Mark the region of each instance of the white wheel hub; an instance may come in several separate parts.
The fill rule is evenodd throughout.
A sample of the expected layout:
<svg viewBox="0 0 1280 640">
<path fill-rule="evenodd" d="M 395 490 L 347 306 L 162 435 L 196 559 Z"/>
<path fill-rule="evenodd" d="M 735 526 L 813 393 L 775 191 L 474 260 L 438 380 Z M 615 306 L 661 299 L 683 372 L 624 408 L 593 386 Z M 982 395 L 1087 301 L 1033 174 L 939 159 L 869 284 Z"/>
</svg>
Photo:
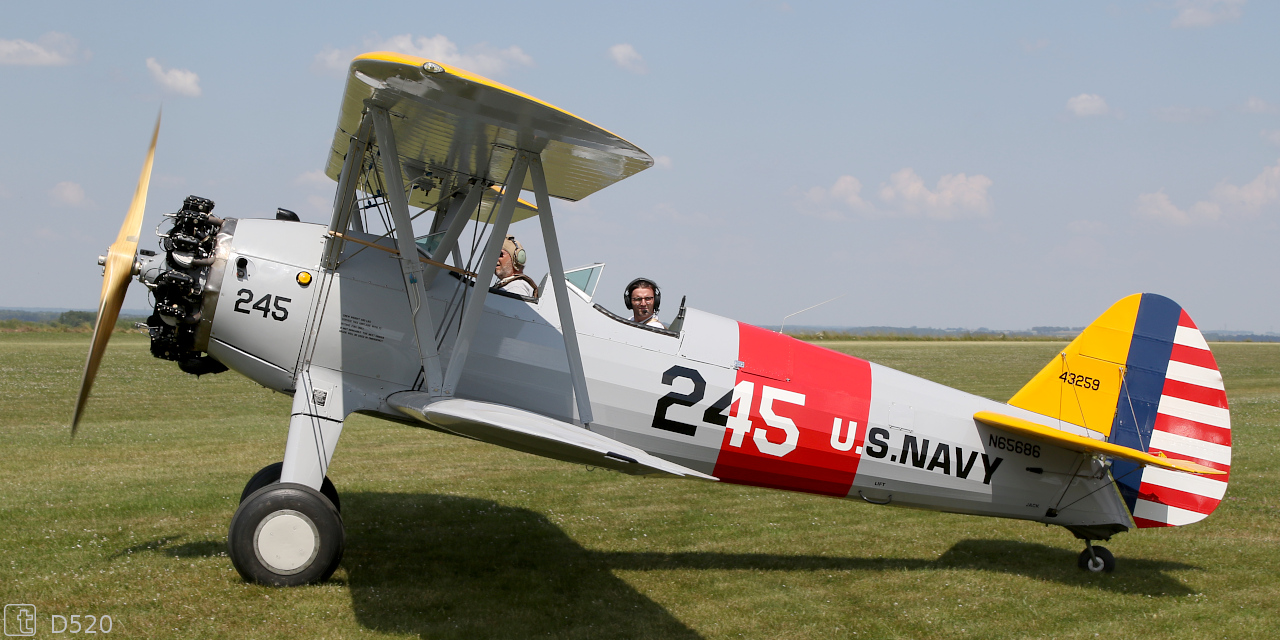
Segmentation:
<svg viewBox="0 0 1280 640">
<path fill-rule="evenodd" d="M 290 575 L 298 573 L 308 567 L 317 556 L 320 544 L 318 529 L 309 517 L 297 511 L 285 509 L 271 513 L 259 523 L 254 535 L 254 550 L 259 561 L 267 568 L 277 574 Z"/>
</svg>

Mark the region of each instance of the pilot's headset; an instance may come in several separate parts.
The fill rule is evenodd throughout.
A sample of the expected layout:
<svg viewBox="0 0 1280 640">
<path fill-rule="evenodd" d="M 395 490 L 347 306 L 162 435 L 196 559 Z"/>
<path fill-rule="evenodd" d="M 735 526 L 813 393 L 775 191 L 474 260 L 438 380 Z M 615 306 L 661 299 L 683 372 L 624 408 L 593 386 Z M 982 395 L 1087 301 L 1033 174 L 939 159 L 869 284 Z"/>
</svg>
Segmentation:
<svg viewBox="0 0 1280 640">
<path fill-rule="evenodd" d="M 654 314 L 656 315 L 659 310 L 661 301 L 661 291 L 656 282 L 647 278 L 637 278 L 627 285 L 624 294 L 624 305 L 629 310 L 633 309 L 631 298 L 634 289 L 642 285 L 652 288 L 654 292 Z"/>
<path fill-rule="evenodd" d="M 521 244 L 516 240 L 514 236 L 507 236 L 502 247 L 512 258 L 514 264 L 522 270 L 526 263 L 527 259 L 527 255 Z"/>
</svg>

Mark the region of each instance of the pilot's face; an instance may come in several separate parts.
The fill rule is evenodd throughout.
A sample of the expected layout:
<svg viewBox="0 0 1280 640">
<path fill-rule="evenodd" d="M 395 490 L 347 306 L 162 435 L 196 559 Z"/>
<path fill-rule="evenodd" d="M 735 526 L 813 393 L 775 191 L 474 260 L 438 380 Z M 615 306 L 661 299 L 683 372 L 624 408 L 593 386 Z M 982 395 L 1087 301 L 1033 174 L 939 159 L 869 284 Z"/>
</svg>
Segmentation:
<svg viewBox="0 0 1280 640">
<path fill-rule="evenodd" d="M 495 270 L 495 274 L 498 278 L 503 279 L 511 276 L 514 272 L 511 255 L 504 249 L 500 253 Z"/>
<path fill-rule="evenodd" d="M 631 293 L 631 299 L 633 314 L 633 319 L 638 322 L 647 320 L 653 313 L 655 299 L 655 295 L 653 289 L 645 286 L 637 286 Z"/>
</svg>

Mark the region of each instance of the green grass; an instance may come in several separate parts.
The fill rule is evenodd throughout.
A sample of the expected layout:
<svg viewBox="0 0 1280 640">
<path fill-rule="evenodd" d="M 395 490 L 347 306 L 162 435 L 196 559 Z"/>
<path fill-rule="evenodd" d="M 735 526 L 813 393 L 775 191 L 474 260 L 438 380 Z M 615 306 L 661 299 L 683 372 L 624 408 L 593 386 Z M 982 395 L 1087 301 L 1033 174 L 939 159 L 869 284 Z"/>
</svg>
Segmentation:
<svg viewBox="0 0 1280 640">
<path fill-rule="evenodd" d="M 226 528 L 245 480 L 283 453 L 289 400 L 231 373 L 197 379 L 149 356 L 145 336 L 115 336 L 79 437 L 71 442 L 66 428 L 89 336 L 83 334 L 0 334 L 0 600 L 38 605 L 42 638 L 49 636 L 48 614 L 109 614 L 120 637 L 737 638 L 1023 638 L 1280 637 L 1280 462 L 1280 344 L 1215 344 L 1232 404 L 1235 445 L 1232 486 L 1215 515 L 1191 527 L 1124 534 L 1107 544 L 1120 560 L 1115 574 L 1094 576 L 1074 568 L 1080 546 L 1067 532 L 1030 523 L 905 510 L 736 486 L 635 478 L 569 465 L 360 416 L 350 418 L 330 476 L 342 494 L 348 539 L 345 559 L 330 584 L 278 590 L 243 583 L 224 554 Z M 825 342 L 827 346 L 995 399 L 1006 399 L 1061 348 L 1061 343 Z"/>
</svg>

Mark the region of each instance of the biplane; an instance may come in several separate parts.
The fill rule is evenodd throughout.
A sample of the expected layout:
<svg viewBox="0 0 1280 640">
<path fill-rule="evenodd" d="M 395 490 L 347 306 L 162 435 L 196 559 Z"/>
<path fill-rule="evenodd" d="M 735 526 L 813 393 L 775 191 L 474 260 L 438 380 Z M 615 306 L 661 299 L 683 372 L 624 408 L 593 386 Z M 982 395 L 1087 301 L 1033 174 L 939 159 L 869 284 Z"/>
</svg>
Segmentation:
<svg viewBox="0 0 1280 640">
<path fill-rule="evenodd" d="M 1203 337 L 1182 307 L 1158 294 L 1132 294 L 1111 306 L 1004 404 L 687 306 L 684 299 L 666 328 L 638 324 L 609 310 L 597 287 L 604 264 L 564 269 L 553 214 L 553 200 L 576 201 L 653 165 L 651 157 L 631 142 L 546 102 L 448 64 L 382 51 L 358 56 L 350 65 L 326 172 L 337 184 L 329 223 L 307 224 L 283 209 L 272 219 L 217 217 L 212 201 L 192 196 L 161 225 L 159 251 L 136 250 L 160 120 L 126 221 L 106 256 L 99 314 L 72 424 L 75 433 L 129 280 L 136 277 L 155 299 L 148 325 L 152 353 L 197 376 L 233 369 L 265 387 L 293 396 L 282 460 L 256 473 L 246 485 L 227 534 L 230 558 L 244 579 L 275 586 L 326 581 L 343 556 L 344 534 L 339 494 L 327 476 L 348 415 L 360 413 L 556 459 L 632 474 L 690 478 L 825 495 L 875 504 L 1018 519 L 1061 526 L 1085 542 L 1078 566 L 1096 572 L 1114 569 L 1114 555 L 1092 543 L 1131 529 L 1187 525 L 1207 517 L 1224 497 L 1230 468 L 1230 417 L 1221 375 Z M 491 288 L 492 274 L 513 222 L 535 220 L 545 246 L 547 275 L 533 297 Z"/>
</svg>

